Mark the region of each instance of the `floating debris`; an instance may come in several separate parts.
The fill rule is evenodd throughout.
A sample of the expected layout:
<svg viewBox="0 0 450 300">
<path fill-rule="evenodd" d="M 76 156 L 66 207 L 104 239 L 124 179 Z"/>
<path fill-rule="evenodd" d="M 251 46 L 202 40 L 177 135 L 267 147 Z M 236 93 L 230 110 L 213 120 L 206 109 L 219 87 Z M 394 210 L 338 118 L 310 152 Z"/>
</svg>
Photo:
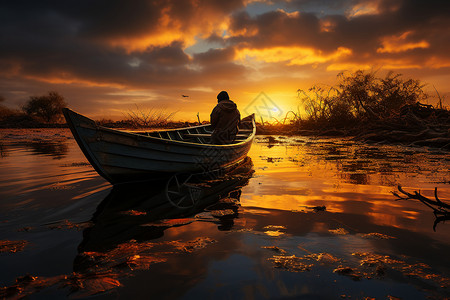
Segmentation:
<svg viewBox="0 0 450 300">
<path fill-rule="evenodd" d="M 336 228 L 338 229 L 333 229 L 327 230 L 331 233 L 337 235 L 347 235 L 349 233 L 346 229 L 342 228 Z"/>
<path fill-rule="evenodd" d="M 260 156 L 261 160 L 264 160 L 270 163 L 273 163 L 280 162 L 284 159 L 281 157 L 274 157 Z"/>
<path fill-rule="evenodd" d="M 372 274 L 379 276 L 383 276 L 386 272 L 387 268 L 389 267 L 402 273 L 406 277 L 413 277 L 419 279 L 425 280 L 429 283 L 433 282 L 442 288 L 448 288 L 450 285 L 450 278 L 443 275 L 431 273 L 431 269 L 427 264 L 421 263 L 415 263 L 411 264 L 401 260 L 391 257 L 391 256 L 365 252 L 361 253 L 357 252 L 358 253 L 352 253 L 352 255 L 360 258 L 360 266 L 366 269 L 361 270 L 366 278 L 371 278 Z"/>
<path fill-rule="evenodd" d="M 339 266 L 333 270 L 333 273 L 337 273 L 337 274 L 349 277 L 354 280 L 357 281 L 361 280 L 361 277 L 363 277 L 363 275 L 355 269 L 347 266 Z"/>
<path fill-rule="evenodd" d="M 336 263 L 340 261 L 340 259 L 336 257 L 331 254 L 327 253 L 313 253 L 311 254 L 303 256 L 306 258 L 309 258 L 321 263 L 330 264 Z"/>
<path fill-rule="evenodd" d="M 363 266 L 376 266 L 380 264 L 386 264 L 390 265 L 397 264 L 405 264 L 405 262 L 400 260 L 394 259 L 387 255 L 383 255 L 371 253 L 360 253 L 356 252 L 358 253 L 352 253 L 353 256 L 359 257 L 361 258 L 360 265 Z"/>
<path fill-rule="evenodd" d="M 173 227 L 178 226 L 187 225 L 195 221 L 191 218 L 178 218 L 176 219 L 164 219 L 142 225 L 142 226 L 161 227 Z"/>
<path fill-rule="evenodd" d="M 326 206 L 313 206 L 315 207 L 310 208 L 314 210 L 314 212 L 325 211 L 326 211 Z"/>
<path fill-rule="evenodd" d="M 254 231 L 253 228 L 246 228 L 234 229 L 234 228 L 228 231 L 227 232 L 227 233 L 234 232 L 241 233 L 252 232 Z"/>
<path fill-rule="evenodd" d="M 333 270 L 333 273 L 344 274 L 349 274 L 354 272 L 355 271 L 351 268 L 349 267 L 345 267 L 341 266 Z"/>
<path fill-rule="evenodd" d="M 379 233 L 369 233 L 367 234 L 362 234 L 361 237 L 369 239 L 396 239 L 396 237 L 394 237 L 387 235 Z"/>
<path fill-rule="evenodd" d="M 282 158 L 280 157 L 268 157 L 267 160 L 267 162 L 273 163 L 282 161 Z"/>
<path fill-rule="evenodd" d="M 46 287 L 52 286 L 58 283 L 62 283 L 66 280 L 67 276 L 57 276 L 49 278 L 44 278 L 33 276 L 27 274 L 27 275 L 16 278 L 15 284 L 8 287 L 0 287 L 0 298 L 3 299 L 11 298 L 16 299 L 21 299 L 38 291 Z"/>
<path fill-rule="evenodd" d="M 210 213 L 214 218 L 220 218 L 231 217 L 236 215 L 236 211 L 235 211 L 231 209 L 223 209 L 219 210 L 211 210 Z"/>
<path fill-rule="evenodd" d="M 150 265 L 157 263 L 166 262 L 167 260 L 166 258 L 158 257 L 147 255 L 135 255 L 128 258 L 126 264 L 132 270 L 146 270 L 150 268 Z"/>
<path fill-rule="evenodd" d="M 212 216 L 211 212 L 208 212 L 207 211 L 199 213 L 194 216 L 195 219 L 201 221 L 209 221 L 214 222 L 218 220 Z"/>
<path fill-rule="evenodd" d="M 28 232 L 32 230 L 34 228 L 32 227 L 27 226 L 22 228 L 21 228 L 16 231 L 20 232 Z"/>
<path fill-rule="evenodd" d="M 49 189 L 53 191 L 62 190 L 69 190 L 77 188 L 75 187 L 77 186 L 70 185 L 59 183 L 55 183 L 50 186 Z"/>
<path fill-rule="evenodd" d="M 71 289 L 71 294 L 77 298 L 82 298 L 90 296 L 111 290 L 120 286 L 121 284 L 118 279 L 118 274 L 110 272 L 105 273 L 97 273 L 81 274 L 75 273 L 67 279 L 64 283 L 65 286 L 69 286 Z"/>
<path fill-rule="evenodd" d="M 286 229 L 286 227 L 281 225 L 268 225 L 263 228 L 265 229 L 271 230 Z"/>
<path fill-rule="evenodd" d="M 272 136 L 269 136 L 265 138 L 269 144 L 280 143 L 284 143 L 284 141 L 277 140 L 276 138 Z"/>
<path fill-rule="evenodd" d="M 167 259 L 158 255 L 157 256 L 146 253 L 157 244 L 147 242 L 139 243 L 132 241 L 118 245 L 116 248 L 104 253 L 102 252 L 81 252 L 76 259 L 78 268 L 83 270 L 86 273 L 97 273 L 114 272 L 119 273 L 127 270 L 148 269 L 151 264 L 165 262 Z"/>
<path fill-rule="evenodd" d="M 274 263 L 275 267 L 280 268 L 282 268 L 292 272 L 301 272 L 310 271 L 313 266 L 313 264 L 307 263 L 305 263 L 305 258 L 293 255 L 291 256 L 275 256 L 268 259 L 270 260 Z"/>
<path fill-rule="evenodd" d="M 262 248 L 271 250 L 281 254 L 286 254 L 287 252 L 287 251 L 283 249 L 276 246 L 263 246 Z"/>
<path fill-rule="evenodd" d="M 92 222 L 87 222 L 73 223 L 68 220 L 62 220 L 64 221 L 53 222 L 55 223 L 45 224 L 47 225 L 49 229 L 55 229 L 59 230 L 64 229 L 69 229 L 84 230 L 84 229 L 92 226 Z"/>
<path fill-rule="evenodd" d="M 211 205 L 206 208 L 207 211 L 210 210 L 224 209 L 228 208 L 233 209 L 238 209 L 240 205 L 240 200 L 232 197 L 225 197 L 223 198 L 222 198 L 217 202 Z"/>
<path fill-rule="evenodd" d="M 73 162 L 75 163 L 65 164 L 61 166 L 64 167 L 74 167 L 87 166 L 91 166 L 91 164 L 87 162 Z"/>
<path fill-rule="evenodd" d="M 121 212 L 121 214 L 125 215 L 134 216 L 139 216 L 148 214 L 145 212 L 134 210 L 127 210 L 129 211 L 125 211 Z"/>
<path fill-rule="evenodd" d="M 28 243 L 28 241 L 22 240 L 15 241 L 5 240 L 1 240 L 0 243 L 0 253 L 14 253 L 22 251 L 24 248 Z"/>
<path fill-rule="evenodd" d="M 388 300 L 402 300 L 402 298 L 397 297 L 389 295 L 387 297 Z"/>
<path fill-rule="evenodd" d="M 351 266 L 340 264 L 342 260 L 328 253 L 311 253 L 301 257 L 285 255 L 286 251 L 275 246 L 267 246 L 262 248 L 269 249 L 280 253 L 268 259 L 278 268 L 282 268 L 292 272 L 298 272 L 309 271 L 314 267 L 315 262 L 331 266 L 334 273 L 352 278 L 354 280 L 360 280 L 364 278 L 369 279 L 376 277 L 382 277 L 386 275 L 388 268 L 398 271 L 406 277 L 412 277 L 426 281 L 429 285 L 433 283 L 442 288 L 448 288 L 450 285 L 450 278 L 443 275 L 432 273 L 431 269 L 428 265 L 421 263 L 409 264 L 406 262 L 387 255 L 362 252 L 352 253 L 353 256 L 360 258 L 359 265 L 349 265 Z"/>
<path fill-rule="evenodd" d="M 192 252 L 201 249 L 205 248 L 206 246 L 214 243 L 218 241 L 215 240 L 207 237 L 199 237 L 195 239 L 196 240 L 186 242 L 174 241 L 168 243 L 168 244 L 175 246 L 175 248 L 183 252 L 191 253 Z"/>
<path fill-rule="evenodd" d="M 270 230 L 266 231 L 263 233 L 269 236 L 276 237 L 284 235 L 285 233 L 278 230 Z"/>
</svg>

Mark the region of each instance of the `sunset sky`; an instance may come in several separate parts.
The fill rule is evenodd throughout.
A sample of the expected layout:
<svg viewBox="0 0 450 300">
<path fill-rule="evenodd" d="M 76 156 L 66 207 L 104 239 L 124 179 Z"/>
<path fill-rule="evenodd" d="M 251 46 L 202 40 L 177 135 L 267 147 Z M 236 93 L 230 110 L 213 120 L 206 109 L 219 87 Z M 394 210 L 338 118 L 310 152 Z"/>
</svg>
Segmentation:
<svg viewBox="0 0 450 300">
<path fill-rule="evenodd" d="M 359 69 L 378 70 L 380 75 L 392 70 L 427 83 L 426 91 L 434 92 L 434 86 L 450 105 L 450 1 L 446 0 L 170 0 L 78 0 L 30 1 L 2 1 L 0 5 L 0 95 L 6 100 L 2 103 L 14 109 L 23 104 L 30 96 L 41 95 L 53 90 L 63 95 L 72 109 L 95 118 L 123 118 L 125 113 L 137 105 L 142 109 L 155 107 L 177 112 L 174 119 L 195 120 L 198 111 L 202 120 L 209 119 L 209 115 L 216 102 L 216 95 L 222 90 L 227 90 L 244 115 L 258 110 L 262 96 L 274 110 L 274 116 L 292 109 L 297 111 L 297 89 L 308 89 L 313 83 L 334 84 L 339 72 Z"/>
</svg>

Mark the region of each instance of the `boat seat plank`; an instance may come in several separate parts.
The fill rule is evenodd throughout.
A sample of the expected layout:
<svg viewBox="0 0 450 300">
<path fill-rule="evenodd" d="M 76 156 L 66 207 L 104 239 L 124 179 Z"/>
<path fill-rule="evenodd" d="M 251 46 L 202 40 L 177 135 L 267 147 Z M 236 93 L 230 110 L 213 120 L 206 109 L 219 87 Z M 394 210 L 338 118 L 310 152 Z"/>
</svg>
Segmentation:
<svg viewBox="0 0 450 300">
<path fill-rule="evenodd" d="M 184 137 L 195 137 L 206 138 L 210 138 L 211 136 L 211 134 L 184 134 Z M 236 138 L 246 138 L 249 136 L 246 134 L 237 134 Z"/>
<path fill-rule="evenodd" d="M 184 134 L 183 136 L 188 138 L 193 137 L 191 138 L 199 137 L 203 137 L 207 138 L 209 137 L 210 139 L 211 135 L 209 134 L 192 134 L 188 133 L 190 134 Z"/>
</svg>

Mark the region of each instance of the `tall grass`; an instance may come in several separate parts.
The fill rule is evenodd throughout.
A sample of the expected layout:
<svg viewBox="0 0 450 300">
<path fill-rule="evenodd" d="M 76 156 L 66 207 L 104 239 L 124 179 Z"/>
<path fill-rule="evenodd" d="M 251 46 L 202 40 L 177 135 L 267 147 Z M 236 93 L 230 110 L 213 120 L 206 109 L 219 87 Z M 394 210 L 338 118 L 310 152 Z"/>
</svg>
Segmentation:
<svg viewBox="0 0 450 300">
<path fill-rule="evenodd" d="M 130 124 L 135 128 L 139 128 L 160 127 L 166 125 L 170 121 L 171 121 L 174 116 L 177 112 L 168 112 L 163 108 L 155 108 L 143 109 L 136 105 L 135 104 L 136 108 L 133 110 L 129 110 L 126 114 L 126 122 Z"/>
<path fill-rule="evenodd" d="M 338 74 L 338 83 L 333 86 L 325 86 L 315 85 L 306 91 L 300 89 L 297 91 L 300 102 L 303 106 L 306 116 L 301 122 L 304 127 L 314 127 L 318 129 L 325 127 L 346 128 L 362 122 L 381 120 L 391 117 L 399 113 L 402 106 L 416 103 L 427 98 L 427 96 L 423 90 L 424 86 L 419 80 L 409 79 L 404 79 L 401 74 L 396 74 L 392 72 L 387 73 L 385 77 L 378 77 L 376 71 L 367 71 L 359 70 L 353 73 L 342 72 Z"/>
</svg>

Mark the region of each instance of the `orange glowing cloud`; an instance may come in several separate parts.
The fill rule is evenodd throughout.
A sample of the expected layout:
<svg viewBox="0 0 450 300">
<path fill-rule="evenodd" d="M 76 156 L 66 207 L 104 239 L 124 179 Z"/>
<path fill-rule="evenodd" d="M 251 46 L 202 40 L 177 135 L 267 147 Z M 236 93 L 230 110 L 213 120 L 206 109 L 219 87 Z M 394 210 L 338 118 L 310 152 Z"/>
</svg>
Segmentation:
<svg viewBox="0 0 450 300">
<path fill-rule="evenodd" d="M 352 18 L 359 17 L 365 15 L 376 15 L 380 13 L 379 5 L 379 1 L 368 1 L 364 2 L 358 3 L 352 7 L 348 10 L 347 15 L 348 18 Z"/>
<path fill-rule="evenodd" d="M 162 47 L 170 45 L 173 41 L 182 41 L 188 47 L 194 44 L 195 40 L 194 36 L 187 35 L 179 31 L 175 30 L 167 30 L 167 31 L 151 34 L 147 36 L 135 38 L 135 37 L 126 38 L 126 37 L 119 38 L 109 41 L 109 45 L 112 47 L 118 47 L 126 49 L 128 54 L 135 52 L 145 51 L 147 48 L 155 46 L 162 46 Z"/>
<path fill-rule="evenodd" d="M 121 89 L 126 87 L 123 85 L 109 82 L 107 83 L 79 78 L 75 76 L 65 73 L 60 74 L 50 75 L 44 76 L 24 75 L 23 77 L 27 79 L 45 83 L 57 85 L 78 85 L 86 87 L 98 87 L 117 88 Z"/>
<path fill-rule="evenodd" d="M 379 0 L 363 0 L 365 1 L 360 1 L 353 6 L 347 10 L 347 18 L 351 19 L 364 16 L 369 16 L 380 15 L 384 13 L 391 13 L 395 12 L 399 10 L 401 6 L 401 2 L 394 0 L 387 1 Z"/>
<path fill-rule="evenodd" d="M 377 53 L 398 53 L 407 51 L 420 48 L 424 49 L 430 47 L 430 45 L 427 41 L 423 40 L 415 42 L 409 41 L 408 40 L 412 33 L 411 30 L 400 35 L 386 37 L 382 39 L 382 47 L 377 49 Z"/>
<path fill-rule="evenodd" d="M 333 32 L 336 26 L 336 23 L 328 19 L 323 19 L 319 21 L 320 27 L 320 32 Z"/>
<path fill-rule="evenodd" d="M 321 63 L 337 60 L 338 59 L 349 55 L 353 52 L 349 49 L 344 47 L 340 47 L 335 51 L 329 54 L 325 54 L 321 51 L 317 49 L 294 46 L 295 47 L 276 47 L 260 49 L 256 49 L 244 48 L 237 51 L 236 55 L 237 59 L 244 62 L 250 60 L 255 60 L 268 63 L 275 63 L 284 62 L 287 66 L 298 65 L 303 65 Z"/>
<path fill-rule="evenodd" d="M 207 7 L 204 8 L 198 7 L 195 18 L 191 16 L 186 16 L 186 20 L 181 18 L 175 18 L 167 8 L 163 9 L 159 18 L 157 26 L 153 28 L 143 35 L 139 36 L 129 36 L 123 35 L 112 39 L 107 42 L 111 47 L 118 47 L 126 49 L 127 53 L 138 52 L 144 51 L 151 47 L 162 47 L 167 46 L 174 42 L 181 41 L 185 49 L 195 44 L 198 38 L 205 38 L 213 34 L 220 35 L 229 28 L 229 17 L 219 12 Z"/>
</svg>

